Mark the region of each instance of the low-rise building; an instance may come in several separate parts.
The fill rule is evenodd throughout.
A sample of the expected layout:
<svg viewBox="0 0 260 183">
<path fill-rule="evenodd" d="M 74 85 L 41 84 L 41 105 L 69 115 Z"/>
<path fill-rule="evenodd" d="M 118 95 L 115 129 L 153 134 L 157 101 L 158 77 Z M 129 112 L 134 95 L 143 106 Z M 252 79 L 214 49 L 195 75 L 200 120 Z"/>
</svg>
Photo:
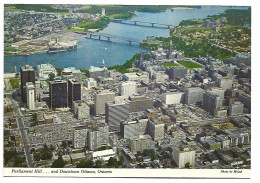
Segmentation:
<svg viewBox="0 0 260 183">
<path fill-rule="evenodd" d="M 84 85 L 89 89 L 97 87 L 97 81 L 93 78 L 87 78 L 86 80 L 85 78 Z"/>
<path fill-rule="evenodd" d="M 116 155 L 116 151 L 113 149 L 106 149 L 108 150 L 95 151 L 91 152 L 91 160 L 96 161 L 96 160 L 107 161 L 112 157 L 115 157 Z"/>
<path fill-rule="evenodd" d="M 36 69 L 37 73 L 40 78 L 49 79 L 50 74 L 54 74 L 54 76 L 57 76 L 57 72 L 54 66 L 50 64 L 41 64 L 37 66 Z"/>
<path fill-rule="evenodd" d="M 127 81 L 132 81 L 141 82 L 141 81 L 145 83 L 149 83 L 149 74 L 147 72 L 139 73 L 133 72 L 131 73 L 126 73 L 123 75 L 123 79 Z"/>
<path fill-rule="evenodd" d="M 170 93 L 164 93 L 162 94 L 162 98 L 163 102 L 167 105 L 178 104 L 183 102 L 184 97 L 184 93 L 180 92 L 172 92 Z"/>
</svg>

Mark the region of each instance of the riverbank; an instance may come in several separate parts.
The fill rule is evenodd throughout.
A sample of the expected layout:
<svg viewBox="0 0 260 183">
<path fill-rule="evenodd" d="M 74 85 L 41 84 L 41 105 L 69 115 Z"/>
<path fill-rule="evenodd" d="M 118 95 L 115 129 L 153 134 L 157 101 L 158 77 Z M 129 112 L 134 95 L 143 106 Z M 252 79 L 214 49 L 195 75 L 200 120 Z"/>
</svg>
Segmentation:
<svg viewBox="0 0 260 183">
<path fill-rule="evenodd" d="M 93 5 L 88 8 L 78 10 L 78 12 L 83 13 L 88 13 L 92 15 L 96 15 L 100 14 L 103 10 L 105 10 L 105 14 L 94 20 L 95 19 L 88 18 L 82 19 L 79 23 L 79 24 L 73 27 L 68 27 L 67 31 L 68 30 L 71 31 L 88 32 L 90 28 L 91 29 L 98 29 L 99 31 L 104 29 L 113 19 L 129 19 L 137 16 L 136 15 L 135 12 L 157 13 L 164 11 L 173 7 L 175 6 L 165 5 L 158 6 L 152 5 L 146 5 L 148 6 L 140 5 L 120 5 L 111 5 L 101 6 Z M 189 7 L 174 7 L 177 8 L 191 8 Z M 79 28 L 74 28 L 77 27 Z"/>
<path fill-rule="evenodd" d="M 61 31 L 57 33 L 53 33 L 49 35 L 35 39 L 29 40 L 25 40 L 14 43 L 11 45 L 5 48 L 4 56 L 25 56 L 38 54 L 47 53 L 51 50 L 55 50 L 55 52 L 59 52 L 69 50 L 73 48 L 71 47 L 78 47 L 77 42 L 79 39 L 84 37 L 84 35 L 83 35 L 68 31 Z"/>
<path fill-rule="evenodd" d="M 170 8 L 174 10 L 177 9 L 183 9 L 181 10 L 188 9 L 194 9 L 196 8 L 188 7 L 173 7 L 175 8 Z"/>
<path fill-rule="evenodd" d="M 99 67 L 104 59 L 107 67 L 124 64 L 125 61 L 130 59 L 137 53 L 144 52 L 148 50 L 134 44 L 130 45 L 123 41 L 113 40 L 110 42 L 93 40 L 82 38 L 77 41 L 77 44 L 82 47 L 74 51 L 70 51 L 51 54 L 45 54 L 24 56 L 4 57 L 4 72 L 13 72 L 15 66 L 18 68 L 26 64 L 34 66 L 48 62 L 48 60 L 56 60 L 52 63 L 56 68 L 71 67 L 84 69 L 88 69 L 91 65 Z M 178 25 L 182 20 L 195 19 L 202 19 L 207 18 L 208 15 L 216 15 L 223 12 L 231 7 L 216 6 L 202 6 L 201 9 L 197 8 L 193 10 L 180 10 L 172 12 L 170 9 L 160 13 L 142 13 L 136 12 L 137 17 L 133 19 L 139 21 L 162 22 L 168 24 Z M 135 38 L 137 40 L 146 40 L 147 37 L 155 38 L 156 37 L 170 37 L 169 29 L 159 29 L 142 26 L 134 26 L 114 23 L 110 23 L 101 33 L 111 35 L 115 35 L 121 37 Z"/>
</svg>

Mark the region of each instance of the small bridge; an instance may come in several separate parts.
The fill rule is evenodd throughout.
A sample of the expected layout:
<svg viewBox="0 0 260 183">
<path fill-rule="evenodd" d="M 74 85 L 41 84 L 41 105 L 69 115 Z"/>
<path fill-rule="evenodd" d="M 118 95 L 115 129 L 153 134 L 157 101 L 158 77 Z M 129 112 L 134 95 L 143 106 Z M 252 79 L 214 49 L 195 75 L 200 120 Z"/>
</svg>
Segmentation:
<svg viewBox="0 0 260 183">
<path fill-rule="evenodd" d="M 136 23 L 149 24 L 152 26 L 150 27 L 161 28 L 162 28 L 161 26 L 165 27 L 169 29 L 172 27 L 175 27 L 175 25 L 167 24 L 153 22 L 145 21 L 132 20 L 122 19 L 114 19 L 110 21 L 117 23 L 131 22 L 134 23 L 129 25 L 141 25 Z M 153 26 L 155 25 L 159 25 L 161 27 L 156 26 L 158 27 Z"/>
<path fill-rule="evenodd" d="M 108 42 L 112 40 L 110 39 L 114 39 L 121 40 L 129 42 L 130 46 L 133 43 L 139 43 L 139 44 L 143 42 L 138 40 L 137 40 L 133 38 L 128 38 L 116 36 L 111 35 L 107 34 L 93 33 L 88 33 L 86 37 L 86 38 L 91 39 L 104 40 L 104 39 L 101 38 L 105 38 L 105 42 L 106 41 L 108 41 Z"/>
</svg>

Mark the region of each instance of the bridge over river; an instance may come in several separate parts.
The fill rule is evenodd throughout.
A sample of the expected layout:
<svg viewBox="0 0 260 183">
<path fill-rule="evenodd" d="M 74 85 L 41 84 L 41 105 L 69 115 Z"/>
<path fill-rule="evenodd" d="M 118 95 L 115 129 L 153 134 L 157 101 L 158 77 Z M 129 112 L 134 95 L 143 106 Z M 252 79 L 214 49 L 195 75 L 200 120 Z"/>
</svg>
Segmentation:
<svg viewBox="0 0 260 183">
<path fill-rule="evenodd" d="M 107 34 L 95 33 L 87 33 L 86 36 L 87 34 L 86 38 L 91 39 L 95 39 L 99 40 L 108 41 L 108 42 L 112 40 L 110 39 L 114 39 L 121 40 L 129 42 L 130 46 L 133 43 L 137 43 L 139 44 L 144 42 L 142 41 L 140 41 L 133 38 L 125 37 L 121 37 Z"/>
<path fill-rule="evenodd" d="M 125 23 L 127 22 L 134 23 L 129 25 L 137 25 L 144 24 L 148 25 L 147 24 L 149 25 L 150 23 L 151 27 L 158 28 L 166 28 L 170 29 L 171 27 L 175 27 L 175 25 L 160 23 L 155 22 L 143 21 L 134 20 L 120 19 L 115 19 L 111 20 L 112 22 L 119 23 Z M 159 25 L 160 26 L 155 26 L 155 25 Z M 138 22 L 139 24 L 137 24 Z"/>
<path fill-rule="evenodd" d="M 123 37 L 112 35 L 101 33 L 91 33 L 75 32 L 77 33 L 86 35 L 86 38 L 91 39 L 96 39 L 102 41 L 111 41 L 111 39 L 121 40 L 129 42 L 130 46 L 133 43 L 137 43 L 139 44 L 144 42 L 133 38 L 127 37 Z M 168 29 L 175 26 L 175 25 L 160 23 L 145 21 L 130 20 L 124 19 L 114 19 L 110 21 L 113 22 L 118 23 L 131 22 L 134 23 L 129 25 L 134 25 L 147 24 L 152 26 L 150 27 L 159 28 L 168 28 Z M 155 26 L 156 25 L 158 26 Z M 163 26 L 165 27 L 162 27 Z"/>
</svg>

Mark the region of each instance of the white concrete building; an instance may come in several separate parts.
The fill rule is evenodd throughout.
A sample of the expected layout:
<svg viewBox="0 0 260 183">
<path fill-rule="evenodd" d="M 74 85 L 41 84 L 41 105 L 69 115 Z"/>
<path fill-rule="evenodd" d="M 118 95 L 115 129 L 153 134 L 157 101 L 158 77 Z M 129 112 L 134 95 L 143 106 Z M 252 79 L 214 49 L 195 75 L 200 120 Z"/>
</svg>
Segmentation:
<svg viewBox="0 0 260 183">
<path fill-rule="evenodd" d="M 84 101 L 83 100 L 79 100 L 77 101 L 73 101 L 72 108 L 74 114 L 76 115 L 77 119 L 88 119 L 90 116 L 90 108 L 88 104 Z"/>
<path fill-rule="evenodd" d="M 88 89 L 95 88 L 97 85 L 97 81 L 93 78 L 87 78 L 84 82 L 84 84 Z"/>
<path fill-rule="evenodd" d="M 105 8 L 102 8 L 101 16 L 105 16 L 106 15 L 105 12 Z"/>
<path fill-rule="evenodd" d="M 103 161 L 107 161 L 111 158 L 109 157 L 115 157 L 116 155 L 116 151 L 113 149 L 106 149 L 108 150 L 96 151 L 92 152 L 91 155 L 91 159 L 94 161 L 99 160 Z"/>
<path fill-rule="evenodd" d="M 123 79 L 127 81 L 134 81 L 139 82 L 144 81 L 142 82 L 148 83 L 149 81 L 149 74 L 148 72 L 144 72 L 140 73 L 133 72 L 131 73 L 127 73 L 123 74 Z"/>
<path fill-rule="evenodd" d="M 62 72 L 61 73 L 61 79 L 64 80 L 68 81 L 68 80 L 77 77 L 75 78 L 81 79 L 82 75 L 82 74 L 80 70 L 76 70 L 74 67 L 70 67 L 66 68 L 63 68 Z"/>
<path fill-rule="evenodd" d="M 164 125 L 165 127 L 164 123 L 157 119 L 151 118 L 150 118 L 148 122 L 148 124 L 147 133 L 151 136 L 154 141 L 158 141 L 163 139 L 164 137 Z"/>
<path fill-rule="evenodd" d="M 31 82 L 27 82 L 26 85 L 27 101 L 27 106 L 29 110 L 31 110 L 35 109 L 35 87 L 33 83 Z"/>
<path fill-rule="evenodd" d="M 171 93 L 163 93 L 162 96 L 162 100 L 166 105 L 177 104 L 181 103 L 183 99 L 184 95 L 184 93 L 180 92 L 173 92 Z"/>
<path fill-rule="evenodd" d="M 119 91 L 120 95 L 126 97 L 124 98 L 129 98 L 127 97 L 132 96 L 136 94 L 137 93 L 136 89 L 137 90 L 136 82 L 134 81 L 128 81 L 121 83 L 119 86 Z"/>
<path fill-rule="evenodd" d="M 42 78 L 49 79 L 49 75 L 52 73 L 56 76 L 57 76 L 57 72 L 54 66 L 50 64 L 40 64 L 42 65 L 38 65 L 36 69 L 37 71 L 38 76 Z"/>
<path fill-rule="evenodd" d="M 180 169 L 181 168 L 185 168 L 185 165 L 188 163 L 193 166 L 195 163 L 195 151 L 191 148 L 187 146 L 182 146 L 184 147 L 174 147 L 173 150 L 173 159 Z"/>
</svg>

